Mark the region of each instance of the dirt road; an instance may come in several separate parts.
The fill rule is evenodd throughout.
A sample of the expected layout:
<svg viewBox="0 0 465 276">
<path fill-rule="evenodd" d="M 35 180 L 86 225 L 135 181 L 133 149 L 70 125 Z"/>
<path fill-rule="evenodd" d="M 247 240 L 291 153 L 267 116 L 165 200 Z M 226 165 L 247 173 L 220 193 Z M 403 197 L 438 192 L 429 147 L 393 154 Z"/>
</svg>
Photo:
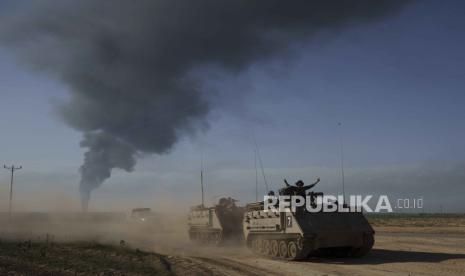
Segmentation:
<svg viewBox="0 0 465 276">
<path fill-rule="evenodd" d="M 374 249 L 366 257 L 359 259 L 314 259 L 303 262 L 291 262 L 258 257 L 254 255 L 246 249 L 238 247 L 226 248 L 197 248 L 183 249 L 182 255 L 170 256 L 169 260 L 172 264 L 174 271 L 182 275 L 465 275 L 465 235 L 458 233 L 443 234 L 439 233 L 403 232 L 393 232 L 389 230 L 380 230 L 376 237 L 376 243 Z"/>
<path fill-rule="evenodd" d="M 409 224 L 405 222 L 399 223 L 389 222 L 376 226 L 375 246 L 367 256 L 359 259 L 313 259 L 302 262 L 275 260 L 255 255 L 242 245 L 217 247 L 198 247 L 189 242 L 184 221 L 168 224 L 177 227 L 166 229 L 160 234 L 145 234 L 138 231 L 128 231 L 128 227 L 124 223 L 107 221 L 97 223 L 88 219 L 77 219 L 67 220 L 60 218 L 44 223 L 40 220 L 29 219 L 18 222 L 10 227 L 4 224 L 0 230 L 0 239 L 8 237 L 24 240 L 51 234 L 58 240 L 87 240 L 100 242 L 106 244 L 119 244 L 120 240 L 124 240 L 130 248 L 137 248 L 162 254 L 169 264 L 173 272 L 178 275 L 369 275 L 465 275 L 465 224 L 454 218 L 446 222 L 430 219 L 420 224 L 418 219 Z"/>
</svg>

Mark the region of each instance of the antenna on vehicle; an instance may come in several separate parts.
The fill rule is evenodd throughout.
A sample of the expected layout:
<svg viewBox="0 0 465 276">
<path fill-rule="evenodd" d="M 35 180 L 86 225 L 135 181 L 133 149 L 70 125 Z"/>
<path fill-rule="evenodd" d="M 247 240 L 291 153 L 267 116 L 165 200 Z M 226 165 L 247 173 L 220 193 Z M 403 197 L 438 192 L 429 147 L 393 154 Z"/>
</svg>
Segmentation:
<svg viewBox="0 0 465 276">
<path fill-rule="evenodd" d="M 202 207 L 204 207 L 204 191 L 203 174 L 203 153 L 201 156 L 201 168 L 200 177 L 201 191 Z"/>
<path fill-rule="evenodd" d="M 338 125 L 340 129 L 340 150 L 341 168 L 341 172 L 342 186 L 343 200 L 344 205 L 345 203 L 345 183 L 344 164 L 344 155 L 343 140 L 342 127 L 342 123 L 338 121 Z"/>
<path fill-rule="evenodd" d="M 258 178 L 257 161 L 257 152 L 254 148 L 254 159 L 255 175 L 255 188 L 256 198 L 256 202 L 258 202 Z"/>
<path fill-rule="evenodd" d="M 261 170 L 263 177 L 264 182 L 266 190 L 266 193 L 270 192 L 269 191 L 268 182 L 267 184 L 266 176 L 264 171 L 263 164 L 260 153 L 258 145 L 256 139 L 255 135 L 253 135 L 254 142 L 256 151 L 256 155 L 257 155 Z"/>
</svg>

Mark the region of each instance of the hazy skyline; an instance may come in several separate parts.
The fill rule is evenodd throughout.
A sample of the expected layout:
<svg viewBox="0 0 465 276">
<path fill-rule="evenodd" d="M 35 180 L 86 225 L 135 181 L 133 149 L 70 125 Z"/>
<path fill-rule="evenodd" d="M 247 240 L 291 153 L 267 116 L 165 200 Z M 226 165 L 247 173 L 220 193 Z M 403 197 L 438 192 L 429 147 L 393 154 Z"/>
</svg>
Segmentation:
<svg viewBox="0 0 465 276">
<path fill-rule="evenodd" d="M 322 31 L 313 36 L 311 43 L 296 46 L 291 55 L 258 62 L 236 74 L 205 68 L 194 71 L 204 79 L 205 90 L 216 92 L 213 108 L 208 115 L 209 128 L 192 136 L 183 137 L 168 154 L 142 156 L 133 173 L 118 171 L 92 195 L 91 209 L 103 210 L 111 203 L 113 209 L 134 207 L 138 205 L 170 205 L 170 198 L 183 198 L 181 209 L 199 200 L 199 178 L 200 156 L 204 155 L 208 199 L 224 194 L 236 197 L 244 203 L 255 199 L 255 183 L 253 133 L 257 138 L 268 179 L 275 191 L 282 183 L 282 179 L 311 181 L 319 175 L 322 179 L 317 190 L 335 193 L 340 192 L 339 130 L 336 123 L 343 122 L 347 192 L 369 194 L 387 193 L 397 196 L 423 196 L 426 208 L 436 211 L 441 204 L 450 211 L 464 211 L 463 194 L 465 190 L 465 108 L 465 71 L 463 1 L 420 1 L 407 4 L 399 13 L 368 24 L 351 24 L 342 32 Z M 15 193 L 16 203 L 26 210 L 49 209 L 79 209 L 78 174 L 84 150 L 79 147 L 82 134 L 68 127 L 55 113 L 57 103 L 69 100 L 69 86 L 39 69 L 32 70 L 13 54 L 11 50 L 0 46 L 0 72 L 1 94 L 0 104 L 1 130 L 0 161 L 8 165 L 12 163 L 24 166 L 24 170 L 18 172 Z M 6 210 L 9 174 L 5 171 L 0 176 L 0 210 Z M 64 199 L 47 201 L 49 196 Z"/>
</svg>

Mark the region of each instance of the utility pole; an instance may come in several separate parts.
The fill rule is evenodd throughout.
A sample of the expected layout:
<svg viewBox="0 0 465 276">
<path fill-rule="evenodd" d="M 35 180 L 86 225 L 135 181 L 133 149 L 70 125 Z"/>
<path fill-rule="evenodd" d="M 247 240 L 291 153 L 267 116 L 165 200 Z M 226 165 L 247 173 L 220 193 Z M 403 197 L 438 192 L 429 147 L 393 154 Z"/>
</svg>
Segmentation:
<svg viewBox="0 0 465 276">
<path fill-rule="evenodd" d="M 9 218 L 11 221 L 12 213 L 12 203 L 13 191 L 13 187 L 14 173 L 17 169 L 18 170 L 22 169 L 22 166 L 16 167 L 13 165 L 12 165 L 9 167 L 8 168 L 5 164 L 3 168 L 11 171 L 10 191 L 9 202 Z"/>
<path fill-rule="evenodd" d="M 340 129 L 340 149 L 341 167 L 341 172 L 342 186 L 343 200 L 343 204 L 345 204 L 345 183 L 344 164 L 344 153 L 343 142 L 342 123 L 340 122 L 339 121 L 338 125 Z"/>
</svg>

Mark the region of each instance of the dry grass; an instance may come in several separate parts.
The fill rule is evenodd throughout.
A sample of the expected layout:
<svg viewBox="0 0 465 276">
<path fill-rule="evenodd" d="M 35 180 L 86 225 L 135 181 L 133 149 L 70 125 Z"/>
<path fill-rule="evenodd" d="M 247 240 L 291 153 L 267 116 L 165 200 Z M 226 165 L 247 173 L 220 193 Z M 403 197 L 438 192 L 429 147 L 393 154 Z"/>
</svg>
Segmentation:
<svg viewBox="0 0 465 276">
<path fill-rule="evenodd" d="M 0 275 L 171 275 L 171 269 L 169 264 L 162 255 L 144 252 L 137 249 L 128 248 L 123 242 L 121 246 L 104 245 L 93 242 L 63 242 L 57 243 L 49 241 L 32 241 L 30 240 L 22 241 L 1 240 L 0 243 Z"/>
<path fill-rule="evenodd" d="M 374 226 L 385 226 L 408 227 L 465 227 L 465 214 L 371 214 L 367 216 L 370 222 Z"/>
</svg>

